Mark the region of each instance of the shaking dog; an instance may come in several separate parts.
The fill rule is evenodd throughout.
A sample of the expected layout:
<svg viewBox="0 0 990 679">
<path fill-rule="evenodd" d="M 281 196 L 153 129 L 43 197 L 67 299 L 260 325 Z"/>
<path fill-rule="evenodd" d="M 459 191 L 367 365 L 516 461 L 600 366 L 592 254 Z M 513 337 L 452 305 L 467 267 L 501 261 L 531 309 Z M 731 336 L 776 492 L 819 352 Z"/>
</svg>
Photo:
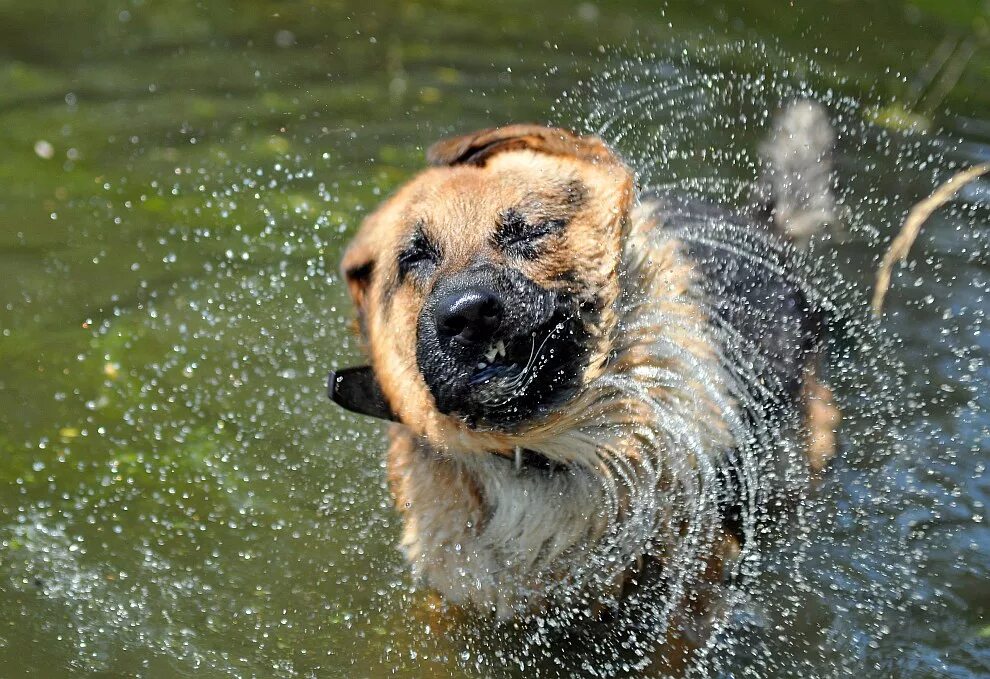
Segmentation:
<svg viewBox="0 0 990 679">
<path fill-rule="evenodd" d="M 652 585 L 673 626 L 679 609 L 710 616 L 719 583 L 738 575 L 740 559 L 757 527 L 785 497 L 821 470 L 833 452 L 838 411 L 819 376 L 825 312 L 802 278 L 788 227 L 803 239 L 831 215 L 827 157 L 832 136 L 820 107 L 800 102 L 784 112 L 778 134 L 767 156 L 781 160 L 761 181 L 759 208 L 742 215 L 677 193 L 637 190 L 631 169 L 599 138 L 533 125 L 512 125 L 440 141 L 426 152 L 430 167 L 412 178 L 365 220 L 343 258 L 342 267 L 371 365 L 332 372 L 328 387 L 332 400 L 350 410 L 391 421 L 388 479 L 404 524 L 401 546 L 415 574 L 448 601 L 510 618 L 558 606 L 608 610 L 633 592 Z"/>
</svg>

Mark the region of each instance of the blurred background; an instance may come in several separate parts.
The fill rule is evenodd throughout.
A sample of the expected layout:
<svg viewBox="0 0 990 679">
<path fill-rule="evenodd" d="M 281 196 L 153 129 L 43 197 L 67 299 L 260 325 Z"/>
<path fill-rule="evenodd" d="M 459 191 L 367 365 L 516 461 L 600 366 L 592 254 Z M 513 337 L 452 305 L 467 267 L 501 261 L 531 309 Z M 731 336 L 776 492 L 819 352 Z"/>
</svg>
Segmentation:
<svg viewBox="0 0 990 679">
<path fill-rule="evenodd" d="M 505 667 L 498 642 L 475 642 L 432 630 L 395 546 L 398 527 L 384 483 L 381 430 L 324 402 L 325 371 L 360 360 L 348 329 L 349 308 L 335 272 L 341 247 L 371 207 L 422 164 L 422 148 L 444 134 L 513 121 L 554 122 L 597 131 L 610 116 L 622 120 L 605 136 L 636 158 L 644 181 L 693 186 L 719 200 L 735 201 L 756 172 L 751 156 L 769 113 L 790 95 L 809 95 L 824 100 L 839 123 L 839 172 L 847 231 L 826 250 L 854 287 L 868 291 L 878 259 L 908 207 L 959 167 L 990 159 L 990 4 L 983 0 L 773 0 L 568 3 L 325 1 L 0 0 L 0 676 L 227 677 L 531 676 L 517 666 Z M 891 294 L 888 322 L 907 370 L 910 404 L 897 429 L 907 456 L 872 469 L 891 489 L 857 483 L 870 462 L 840 463 L 832 479 L 839 538 L 809 556 L 809 570 L 829 575 L 809 586 L 792 659 L 761 668 L 764 676 L 980 677 L 990 674 L 990 597 L 988 340 L 983 327 L 990 274 L 989 185 L 977 182 L 930 224 Z M 859 505 L 896 507 L 877 528 L 850 509 Z M 902 549 L 919 559 L 909 573 L 892 574 L 883 567 Z M 675 77 L 677 88 L 650 85 Z"/>
</svg>

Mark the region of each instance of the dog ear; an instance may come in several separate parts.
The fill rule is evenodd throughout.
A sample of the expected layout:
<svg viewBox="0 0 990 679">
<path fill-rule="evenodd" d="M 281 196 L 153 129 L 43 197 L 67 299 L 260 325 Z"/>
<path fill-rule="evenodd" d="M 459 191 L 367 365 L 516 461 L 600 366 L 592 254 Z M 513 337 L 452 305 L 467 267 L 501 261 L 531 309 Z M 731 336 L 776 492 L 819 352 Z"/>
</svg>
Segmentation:
<svg viewBox="0 0 990 679">
<path fill-rule="evenodd" d="M 390 421 L 398 421 L 387 402 L 371 366 L 361 366 L 329 372 L 327 386 L 328 398 L 342 407 L 353 412 Z"/>
<path fill-rule="evenodd" d="M 358 311 L 359 316 L 363 315 L 364 307 L 367 293 L 371 280 L 375 264 L 370 248 L 365 245 L 367 239 L 356 240 L 347 248 L 340 265 L 351 297 Z"/>
<path fill-rule="evenodd" d="M 469 134 L 438 141 L 427 150 L 426 156 L 429 163 L 435 166 L 449 166 L 461 164 L 483 166 L 491 156 L 504 151 L 526 149 L 553 155 L 570 156 L 591 162 L 618 163 L 618 159 L 598 137 L 588 136 L 579 136 L 560 128 L 552 128 L 531 124 L 515 124 L 503 127 L 486 129 Z"/>
</svg>

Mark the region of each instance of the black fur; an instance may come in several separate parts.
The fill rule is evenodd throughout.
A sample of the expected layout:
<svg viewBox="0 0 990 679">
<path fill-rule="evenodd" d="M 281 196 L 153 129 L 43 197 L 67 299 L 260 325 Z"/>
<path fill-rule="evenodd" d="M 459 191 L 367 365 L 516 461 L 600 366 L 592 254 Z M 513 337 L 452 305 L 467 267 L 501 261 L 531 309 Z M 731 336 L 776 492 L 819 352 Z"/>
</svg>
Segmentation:
<svg viewBox="0 0 990 679">
<path fill-rule="evenodd" d="M 521 422 L 539 418 L 572 394 L 582 375 L 589 337 L 585 330 L 577 303 L 570 295 L 541 288 L 512 267 L 487 264 L 468 269 L 440 282 L 428 297 L 420 313 L 417 330 L 417 364 L 441 413 L 460 415 L 471 425 L 505 430 Z M 507 350 L 506 358 L 485 368 L 479 368 L 485 348 L 466 346 L 438 334 L 434 319 L 434 308 L 438 302 L 457 290 L 480 287 L 494 292 L 502 302 L 506 314 L 492 341 L 503 341 Z M 525 387 L 510 389 L 507 384 L 532 357 L 532 380 L 526 380 Z"/>
</svg>

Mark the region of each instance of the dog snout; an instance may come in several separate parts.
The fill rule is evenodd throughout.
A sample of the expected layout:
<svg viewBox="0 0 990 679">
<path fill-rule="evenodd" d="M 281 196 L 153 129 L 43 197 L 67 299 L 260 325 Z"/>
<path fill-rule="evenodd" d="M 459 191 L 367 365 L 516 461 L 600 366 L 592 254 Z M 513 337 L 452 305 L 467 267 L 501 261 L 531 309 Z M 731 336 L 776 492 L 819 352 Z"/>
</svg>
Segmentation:
<svg viewBox="0 0 990 679">
<path fill-rule="evenodd" d="M 436 304 L 434 315 L 438 335 L 458 342 L 467 346 L 478 346 L 490 341 L 503 323 L 505 312 L 505 304 L 493 290 L 477 287 L 473 287 L 448 294 Z"/>
</svg>

